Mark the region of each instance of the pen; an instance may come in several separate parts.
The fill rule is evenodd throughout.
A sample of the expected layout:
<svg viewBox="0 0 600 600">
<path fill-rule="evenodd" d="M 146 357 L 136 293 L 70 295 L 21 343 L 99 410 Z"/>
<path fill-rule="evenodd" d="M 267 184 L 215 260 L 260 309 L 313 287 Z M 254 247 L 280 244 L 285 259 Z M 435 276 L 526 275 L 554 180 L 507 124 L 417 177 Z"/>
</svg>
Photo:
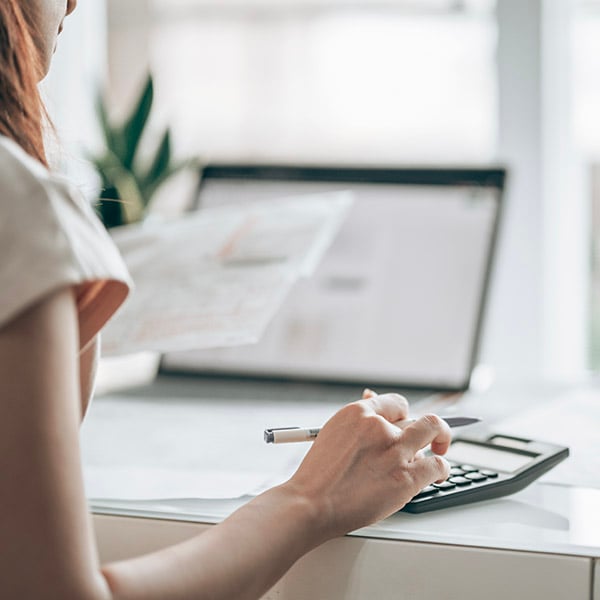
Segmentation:
<svg viewBox="0 0 600 600">
<path fill-rule="evenodd" d="M 314 441 L 321 429 L 321 427 L 304 428 L 300 427 L 285 427 L 283 428 L 269 428 L 264 431 L 264 439 L 266 443 L 286 443 Z M 481 418 L 471 417 L 451 416 L 449 417 L 441 417 L 451 428 L 463 426 L 480 422 Z M 403 429 L 416 421 L 416 418 L 409 418 L 393 423 L 401 429 Z"/>
</svg>

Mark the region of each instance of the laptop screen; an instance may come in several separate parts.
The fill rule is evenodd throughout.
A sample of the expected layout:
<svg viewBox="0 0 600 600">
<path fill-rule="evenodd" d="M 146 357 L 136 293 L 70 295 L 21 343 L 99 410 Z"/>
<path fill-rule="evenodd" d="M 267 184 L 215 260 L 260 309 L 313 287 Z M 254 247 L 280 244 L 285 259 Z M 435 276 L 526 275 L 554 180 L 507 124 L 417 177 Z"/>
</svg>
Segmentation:
<svg viewBox="0 0 600 600">
<path fill-rule="evenodd" d="M 217 206 L 325 192 L 351 190 L 355 201 L 338 234 L 313 276 L 298 282 L 256 346 L 170 353 L 163 358 L 162 369 L 195 372 L 306 379 L 320 381 L 369 383 L 440 390 L 459 390 L 467 388 L 478 348 L 483 310 L 495 243 L 504 173 L 500 170 L 463 171 L 409 170 L 249 168 L 207 168 L 199 192 L 199 206 Z"/>
</svg>

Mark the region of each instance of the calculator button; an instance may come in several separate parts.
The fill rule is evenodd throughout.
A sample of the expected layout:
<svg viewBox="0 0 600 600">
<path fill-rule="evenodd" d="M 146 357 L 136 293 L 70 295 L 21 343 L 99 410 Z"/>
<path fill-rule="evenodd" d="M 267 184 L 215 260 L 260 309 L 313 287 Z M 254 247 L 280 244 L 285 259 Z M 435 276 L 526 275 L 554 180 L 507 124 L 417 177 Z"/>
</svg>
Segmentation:
<svg viewBox="0 0 600 600">
<path fill-rule="evenodd" d="M 432 486 L 428 486 L 424 488 L 412 499 L 420 498 L 432 495 L 438 493 L 439 491 L 436 487 Z"/>
<path fill-rule="evenodd" d="M 459 486 L 463 486 L 470 485 L 472 482 L 464 477 L 460 476 L 455 476 L 457 477 L 452 477 L 448 479 L 449 482 L 455 484 Z"/>
<path fill-rule="evenodd" d="M 450 470 L 450 476 L 457 476 L 464 475 L 465 471 L 462 469 L 458 467 L 452 467 Z"/>
<path fill-rule="evenodd" d="M 477 472 L 476 472 L 465 473 L 464 477 L 472 481 L 477 482 L 483 481 L 487 479 L 487 476 L 481 473 Z"/>
<path fill-rule="evenodd" d="M 452 489 L 456 487 L 456 484 L 452 483 L 448 481 L 443 481 L 445 482 L 438 483 L 434 483 L 433 486 L 443 491 Z"/>
<path fill-rule="evenodd" d="M 460 468 L 465 472 L 473 472 L 479 470 L 475 467 L 470 465 L 461 465 Z"/>
<path fill-rule="evenodd" d="M 488 470 L 482 470 L 479 472 L 489 478 L 494 478 L 498 476 L 498 474 L 499 473 Z"/>
</svg>

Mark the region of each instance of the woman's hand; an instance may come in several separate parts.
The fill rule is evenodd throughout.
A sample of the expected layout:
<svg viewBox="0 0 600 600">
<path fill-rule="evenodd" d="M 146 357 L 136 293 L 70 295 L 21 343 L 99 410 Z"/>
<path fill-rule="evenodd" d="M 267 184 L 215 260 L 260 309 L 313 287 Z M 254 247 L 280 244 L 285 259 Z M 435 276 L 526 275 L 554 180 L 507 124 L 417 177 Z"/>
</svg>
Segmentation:
<svg viewBox="0 0 600 600">
<path fill-rule="evenodd" d="M 430 482 L 447 478 L 450 466 L 439 456 L 425 457 L 419 451 L 431 443 L 434 453 L 445 453 L 452 438 L 447 424 L 435 415 L 428 415 L 402 429 L 392 424 L 408 417 L 408 401 L 396 394 L 376 395 L 367 391 L 363 399 L 343 407 L 325 424 L 299 468 L 289 481 L 265 492 L 243 506 L 218 525 L 187 541 L 145 557 L 106 566 L 103 570 L 115 597 L 157 600 L 168 598 L 206 598 L 248 600 L 262 597 L 298 559 L 323 542 L 383 518 L 400 508 Z"/>
<path fill-rule="evenodd" d="M 362 400 L 349 404 L 336 413 L 325 425 L 294 476 L 284 485 L 309 500 L 313 505 L 320 524 L 320 542 L 377 521 L 400 509 L 423 488 L 432 482 L 445 480 L 449 473 L 449 463 L 439 455 L 447 452 L 451 439 L 450 427 L 436 415 L 425 415 L 403 430 L 392 424 L 408 417 L 408 404 L 406 399 L 397 394 L 376 395 L 367 389 Z M 420 451 L 430 444 L 435 455 L 426 457 Z"/>
</svg>

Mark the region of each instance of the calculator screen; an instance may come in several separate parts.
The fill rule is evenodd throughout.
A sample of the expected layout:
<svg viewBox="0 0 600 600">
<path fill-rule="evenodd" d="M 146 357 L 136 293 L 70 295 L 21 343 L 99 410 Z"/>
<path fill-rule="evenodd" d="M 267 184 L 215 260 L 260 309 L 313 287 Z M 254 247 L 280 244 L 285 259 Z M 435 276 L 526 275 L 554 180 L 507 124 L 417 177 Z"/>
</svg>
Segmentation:
<svg viewBox="0 0 600 600">
<path fill-rule="evenodd" d="M 524 455 L 508 451 L 459 441 L 453 442 L 444 458 L 460 464 L 471 464 L 475 466 L 511 473 L 518 470 L 531 462 L 532 456 Z"/>
</svg>

